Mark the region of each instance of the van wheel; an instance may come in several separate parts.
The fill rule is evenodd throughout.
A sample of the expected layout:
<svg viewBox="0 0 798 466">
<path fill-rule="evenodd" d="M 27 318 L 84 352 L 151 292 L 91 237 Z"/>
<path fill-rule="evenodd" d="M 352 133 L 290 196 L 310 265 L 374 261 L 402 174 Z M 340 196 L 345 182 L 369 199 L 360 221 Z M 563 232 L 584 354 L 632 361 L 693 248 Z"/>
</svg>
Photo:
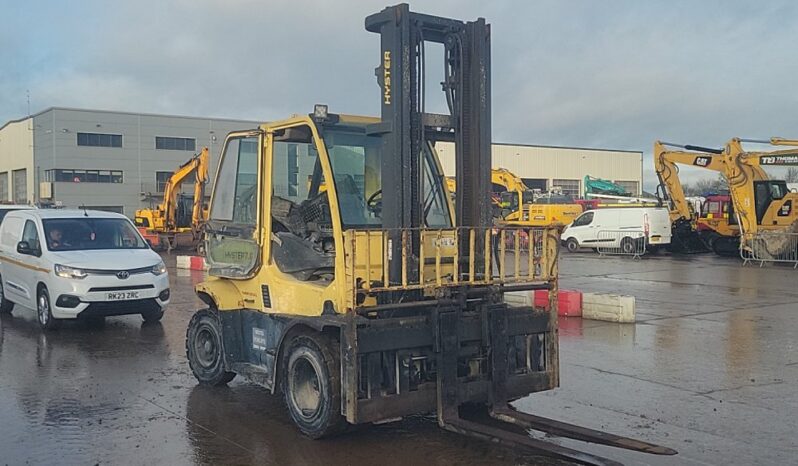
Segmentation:
<svg viewBox="0 0 798 466">
<path fill-rule="evenodd" d="M 621 242 L 621 251 L 625 254 L 631 254 L 635 253 L 636 247 L 635 248 L 635 243 L 633 239 L 629 237 L 625 237 Z"/>
<path fill-rule="evenodd" d="M 2 282 L 2 277 L 0 277 L 0 314 L 10 314 L 14 307 L 14 302 L 8 301 L 5 297 L 4 288 Z"/>
<path fill-rule="evenodd" d="M 346 426 L 345 418 L 341 414 L 341 388 L 339 355 L 331 339 L 321 334 L 302 333 L 292 338 L 285 353 L 282 387 L 285 402 L 292 420 L 305 435 L 315 439 L 340 433 Z"/>
<path fill-rule="evenodd" d="M 156 310 L 150 310 L 142 313 L 141 315 L 145 323 L 152 323 L 159 322 L 162 318 L 164 314 L 164 310 L 165 309 L 161 308 Z"/>
<path fill-rule="evenodd" d="M 569 238 L 566 242 L 566 248 L 569 252 L 573 253 L 578 251 L 580 247 L 578 241 L 574 238 Z"/>
<path fill-rule="evenodd" d="M 45 286 L 41 286 L 37 294 L 37 315 L 39 324 L 42 329 L 48 331 L 56 329 L 60 326 L 60 320 L 53 317 L 51 307 L 51 303 L 49 293 Z"/>
<path fill-rule="evenodd" d="M 216 386 L 225 385 L 235 377 L 237 373 L 225 371 L 222 327 L 217 315 L 209 309 L 204 309 L 196 312 L 192 317 L 187 329 L 186 338 L 186 349 L 188 362 L 193 374 L 201 384 Z"/>
</svg>

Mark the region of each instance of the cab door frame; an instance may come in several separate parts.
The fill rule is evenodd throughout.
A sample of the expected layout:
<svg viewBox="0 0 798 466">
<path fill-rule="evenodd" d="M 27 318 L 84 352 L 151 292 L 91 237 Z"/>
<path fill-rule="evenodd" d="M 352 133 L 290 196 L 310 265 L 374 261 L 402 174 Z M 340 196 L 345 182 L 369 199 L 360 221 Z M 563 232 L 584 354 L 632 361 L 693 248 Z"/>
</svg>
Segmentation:
<svg viewBox="0 0 798 466">
<path fill-rule="evenodd" d="M 263 242 L 262 212 L 263 167 L 265 136 L 263 129 L 255 129 L 230 132 L 225 138 L 215 176 L 211 194 L 205 240 L 206 255 L 211 268 L 210 273 L 215 276 L 232 279 L 248 279 L 254 277 L 258 272 L 262 264 L 261 246 Z M 255 221 L 252 225 L 235 222 L 236 194 L 240 158 L 236 162 L 236 175 L 233 188 L 233 197 L 230 209 L 230 218 L 214 219 L 214 204 L 220 201 L 218 197 L 219 182 L 224 170 L 231 140 L 257 137 L 257 150 L 256 157 L 257 161 L 255 193 Z M 254 259 L 247 270 L 239 270 L 232 267 L 225 267 L 223 262 L 215 268 L 213 257 L 214 241 L 217 236 L 221 238 L 228 237 L 236 237 L 245 242 L 252 241 L 254 245 Z M 240 157 L 241 150 L 239 145 L 239 152 L 235 156 Z M 246 235 L 251 229 L 251 236 Z"/>
</svg>

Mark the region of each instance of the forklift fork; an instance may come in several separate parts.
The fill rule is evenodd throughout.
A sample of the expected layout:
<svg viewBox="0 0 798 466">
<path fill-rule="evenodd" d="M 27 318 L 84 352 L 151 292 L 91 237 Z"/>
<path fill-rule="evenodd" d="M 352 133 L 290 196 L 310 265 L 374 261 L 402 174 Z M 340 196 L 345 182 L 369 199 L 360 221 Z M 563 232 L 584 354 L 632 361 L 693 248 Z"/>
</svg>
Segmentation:
<svg viewBox="0 0 798 466">
<path fill-rule="evenodd" d="M 531 453 L 587 465 L 619 465 L 623 463 L 596 455 L 576 450 L 501 427 L 465 419 L 460 416 L 460 401 L 458 397 L 457 361 L 460 344 L 458 330 L 459 308 L 449 307 L 438 309 L 435 317 L 437 322 L 436 349 L 438 356 L 437 390 L 438 394 L 437 417 L 439 426 L 450 431 L 514 448 L 521 448 Z M 491 305 L 487 313 L 490 340 L 491 388 L 489 396 L 489 414 L 493 419 L 528 431 L 533 430 L 556 436 L 658 455 L 675 455 L 675 450 L 646 442 L 520 412 L 511 407 L 506 396 L 507 367 L 506 305 Z"/>
</svg>

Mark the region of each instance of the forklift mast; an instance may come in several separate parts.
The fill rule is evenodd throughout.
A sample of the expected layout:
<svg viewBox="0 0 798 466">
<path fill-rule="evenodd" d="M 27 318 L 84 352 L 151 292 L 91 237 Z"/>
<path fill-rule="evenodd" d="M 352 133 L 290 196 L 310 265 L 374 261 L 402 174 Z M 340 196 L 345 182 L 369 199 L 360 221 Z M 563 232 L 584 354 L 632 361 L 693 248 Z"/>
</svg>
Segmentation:
<svg viewBox="0 0 798 466">
<path fill-rule="evenodd" d="M 491 223 L 490 178 L 491 158 L 490 28 L 482 17 L 473 23 L 411 12 L 407 4 L 399 4 L 367 17 L 364 24 L 368 31 L 380 34 L 381 40 L 380 64 L 375 71 L 381 90 L 381 121 L 372 131 L 382 133 L 383 148 L 382 173 L 397 174 L 382 179 L 383 191 L 392 195 L 383 197 L 382 225 L 388 230 L 423 228 L 423 183 L 421 166 L 423 146 L 441 140 L 454 141 L 456 158 L 456 226 L 488 228 Z M 442 44 L 445 50 L 444 71 L 445 81 L 441 83 L 449 110 L 449 115 L 425 113 L 425 42 Z M 401 241 L 392 237 L 392 255 L 401 256 Z M 395 282 L 400 272 L 397 260 L 391 267 L 391 281 Z M 412 241 L 413 257 L 418 255 L 419 239 L 415 234 Z"/>
</svg>

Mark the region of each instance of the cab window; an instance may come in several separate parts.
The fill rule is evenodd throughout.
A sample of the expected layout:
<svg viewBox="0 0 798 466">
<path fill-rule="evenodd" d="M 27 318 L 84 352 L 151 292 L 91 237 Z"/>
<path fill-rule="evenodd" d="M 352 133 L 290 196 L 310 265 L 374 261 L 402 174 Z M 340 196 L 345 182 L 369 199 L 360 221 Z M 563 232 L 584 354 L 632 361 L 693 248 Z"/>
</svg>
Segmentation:
<svg viewBox="0 0 798 466">
<path fill-rule="evenodd" d="M 592 221 L 594 216 L 594 212 L 586 212 L 576 219 L 574 220 L 573 225 L 574 226 L 584 226 L 589 225 Z"/>
<path fill-rule="evenodd" d="M 239 224 L 254 225 L 257 219 L 257 181 L 258 159 L 258 137 L 242 137 L 240 138 L 233 138 L 228 141 L 219 171 L 215 188 L 215 192 L 209 218 L 213 220 L 228 221 Z"/>
<path fill-rule="evenodd" d="M 262 138 L 252 131 L 239 135 L 235 133 L 228 137 L 217 174 L 206 234 L 207 257 L 212 275 L 230 278 L 243 278 L 251 276 L 259 263 L 260 253 L 256 226 L 258 219 L 258 166 Z"/>
<path fill-rule="evenodd" d="M 35 224 L 32 220 L 27 220 L 25 224 L 22 236 L 21 241 L 27 243 L 30 249 L 35 250 L 39 250 L 40 246 L 39 235 Z"/>
</svg>

